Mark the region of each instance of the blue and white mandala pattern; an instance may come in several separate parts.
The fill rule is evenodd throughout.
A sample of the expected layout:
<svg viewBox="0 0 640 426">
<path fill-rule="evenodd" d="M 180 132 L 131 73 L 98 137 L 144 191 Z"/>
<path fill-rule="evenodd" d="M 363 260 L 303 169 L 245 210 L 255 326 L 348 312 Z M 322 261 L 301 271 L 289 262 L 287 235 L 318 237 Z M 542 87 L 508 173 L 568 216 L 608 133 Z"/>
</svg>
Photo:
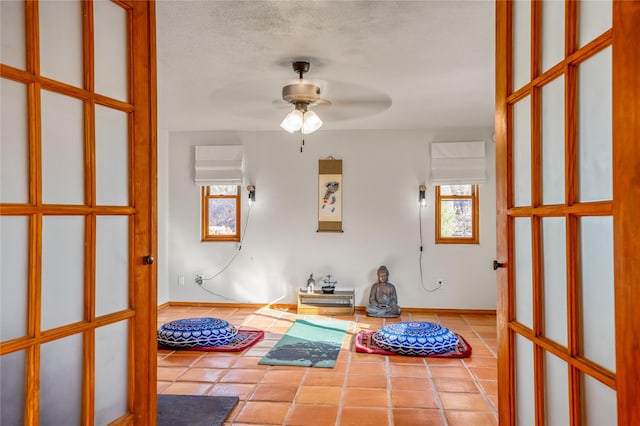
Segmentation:
<svg viewBox="0 0 640 426">
<path fill-rule="evenodd" d="M 423 356 L 431 354 L 439 354 L 448 352 L 456 348 L 459 341 L 457 335 L 447 328 L 439 324 L 428 322 L 399 322 L 390 324 L 384 326 L 373 334 L 372 339 L 377 345 L 386 350 L 404 355 L 408 355 Z"/>
<path fill-rule="evenodd" d="M 178 320 L 169 322 L 161 326 L 157 333 L 158 343 L 164 346 L 176 348 L 190 348 L 219 346 L 228 344 L 235 338 L 238 332 L 236 327 L 221 319 L 206 317 L 200 318 L 191 318 Z"/>
</svg>

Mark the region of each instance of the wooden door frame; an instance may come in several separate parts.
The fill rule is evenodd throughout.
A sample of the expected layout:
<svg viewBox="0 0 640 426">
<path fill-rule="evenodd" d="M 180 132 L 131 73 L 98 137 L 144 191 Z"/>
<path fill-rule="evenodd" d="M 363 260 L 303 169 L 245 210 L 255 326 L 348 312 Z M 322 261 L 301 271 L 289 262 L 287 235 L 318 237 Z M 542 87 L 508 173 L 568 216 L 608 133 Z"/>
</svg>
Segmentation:
<svg viewBox="0 0 640 426">
<path fill-rule="evenodd" d="M 617 390 L 618 394 L 618 425 L 640 425 L 640 400 L 637 393 L 640 388 L 640 374 L 637 363 L 640 346 L 640 323 L 638 309 L 640 298 L 640 76 L 640 56 L 638 52 L 640 40 L 640 1 L 613 1 L 613 24 L 612 81 L 613 109 L 613 199 L 614 257 Z"/>
<path fill-rule="evenodd" d="M 511 34 L 510 20 L 506 19 L 511 10 L 509 2 L 496 0 L 496 34 L 495 38 L 496 64 L 496 109 L 495 113 L 496 199 L 496 258 L 504 267 L 496 269 L 497 293 L 496 325 L 497 331 L 498 411 L 499 423 L 506 425 L 514 425 L 514 420 L 510 418 L 515 402 L 515 397 L 511 384 L 513 380 L 511 376 L 513 369 L 513 357 L 510 351 L 512 345 L 510 341 L 511 335 L 508 328 L 508 323 L 511 318 L 510 309 L 508 284 L 510 280 L 509 276 L 511 269 L 508 261 L 510 249 L 510 243 L 508 237 L 507 198 L 508 194 L 507 163 L 507 97 L 510 87 L 507 77 L 511 75 L 511 64 L 506 60 L 512 47 L 511 38 L 506 36 Z"/>
<path fill-rule="evenodd" d="M 134 152 L 132 192 L 137 213 L 134 222 L 135 233 L 133 255 L 130 261 L 134 265 L 133 278 L 133 298 L 136 317 L 133 326 L 134 341 L 141 343 L 133 345 L 133 358 L 135 366 L 133 385 L 135 389 L 129 389 L 129 409 L 134 415 L 134 424 L 145 425 L 156 425 L 157 407 L 157 266 L 155 262 L 147 264 L 144 257 L 151 256 L 155 259 L 157 255 L 157 84 L 156 61 L 156 27 L 155 0 L 147 1 L 127 1 L 127 5 L 132 8 L 133 17 L 130 29 L 133 59 L 131 72 L 132 92 L 132 101 L 135 106 L 133 125 L 133 148 Z"/>
<path fill-rule="evenodd" d="M 102 214 L 135 212 L 129 224 L 132 233 L 129 237 L 130 293 L 130 310 L 108 319 L 113 322 L 132 318 L 129 323 L 128 388 L 127 414 L 115 420 L 115 424 L 129 424 L 150 425 L 156 423 L 156 373 L 157 269 L 155 263 L 144 262 L 146 256 L 157 256 L 157 127 L 155 9 L 155 1 L 112 0 L 128 13 L 130 105 L 121 104 L 121 110 L 131 114 L 130 127 L 130 148 L 129 207 L 96 206 L 92 189 L 95 175 L 90 164 L 95 158 L 85 159 L 85 196 L 88 206 L 54 207 L 47 211 L 82 214 L 98 212 Z M 2 204 L 2 214 L 31 216 L 29 227 L 34 242 L 29 250 L 28 296 L 31 306 L 27 321 L 27 336 L 9 340 L 0 346 L 1 355 L 26 348 L 24 424 L 38 423 L 39 409 L 39 345 L 47 341 L 73 334 L 84 333 L 87 341 L 84 346 L 83 360 L 88 372 L 83 379 L 83 404 L 81 418 L 84 423 L 92 424 L 95 409 L 90 395 L 95 382 L 93 334 L 95 314 L 90 307 L 85 313 L 86 322 L 60 328 L 44 337 L 39 329 L 40 289 L 39 284 L 40 264 L 35 247 L 40 245 L 41 224 L 32 217 L 41 216 L 46 209 L 42 207 L 40 174 L 40 91 L 44 83 L 50 89 L 92 103 L 98 98 L 107 104 L 117 102 L 93 93 L 93 74 L 84 73 L 84 87 L 74 87 L 40 76 L 39 62 L 38 3 L 25 0 L 25 18 L 26 70 L 0 63 L 0 77 L 28 84 L 28 122 L 29 153 L 29 200 L 25 204 Z M 91 2 L 83 2 L 83 35 L 90 35 L 83 40 L 83 61 L 91 70 L 93 58 L 93 46 L 90 39 L 93 34 Z M 85 279 L 85 305 L 90 306 L 92 276 Z M 85 134 L 92 131 L 91 108 L 85 107 Z"/>
<path fill-rule="evenodd" d="M 616 385 L 619 425 L 640 424 L 640 402 L 637 397 L 637 391 L 640 387 L 640 376 L 636 363 L 640 338 L 640 327 L 637 304 L 640 299 L 640 201 L 640 110 L 638 106 L 640 97 L 640 58 L 637 54 L 637 48 L 640 44 L 640 1 L 613 1 L 612 13 L 612 106 L 613 202 L 614 264 L 614 293 L 616 337 Z M 495 121 L 496 155 L 497 260 L 507 267 L 497 270 L 497 304 L 499 419 L 500 424 L 515 425 L 515 391 L 513 387 L 514 355 L 510 349 L 514 342 L 507 323 L 514 318 L 510 297 L 509 283 L 513 281 L 513 272 L 508 263 L 513 248 L 510 239 L 507 209 L 511 203 L 508 198 L 509 178 L 506 166 L 511 159 L 507 147 L 507 134 L 511 119 L 507 107 L 507 97 L 511 92 L 511 85 L 507 77 L 511 76 L 511 65 L 507 60 L 512 47 L 510 16 L 512 3 L 505 1 L 496 1 L 496 106 Z"/>
</svg>

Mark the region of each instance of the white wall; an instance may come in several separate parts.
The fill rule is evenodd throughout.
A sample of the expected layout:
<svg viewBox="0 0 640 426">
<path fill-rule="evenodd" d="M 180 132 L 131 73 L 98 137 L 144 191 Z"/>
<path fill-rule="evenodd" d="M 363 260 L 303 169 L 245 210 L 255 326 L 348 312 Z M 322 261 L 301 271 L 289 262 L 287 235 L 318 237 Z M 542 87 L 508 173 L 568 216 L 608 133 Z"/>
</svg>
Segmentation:
<svg viewBox="0 0 640 426">
<path fill-rule="evenodd" d="M 169 203 L 167 233 L 160 229 L 159 240 L 168 235 L 168 283 L 170 300 L 194 302 L 295 303 L 298 289 L 304 287 L 310 272 L 317 278 L 330 273 L 338 280 L 338 288 L 355 288 L 357 305 L 367 304 L 370 286 L 376 279 L 376 269 L 383 264 L 390 269 L 390 281 L 396 285 L 400 305 L 404 307 L 496 309 L 496 282 L 491 263 L 495 255 L 495 198 L 494 147 L 491 128 L 428 131 L 320 131 L 307 136 L 304 152 L 299 151 L 300 135 L 281 132 L 171 132 L 168 150 Z M 429 142 L 445 140 L 484 140 L 487 144 L 487 183 L 480 186 L 480 245 L 434 245 L 434 191 L 428 180 Z M 242 144 L 245 148 L 246 182 L 256 185 L 256 202 L 252 207 L 241 250 L 237 253 L 238 243 L 200 243 L 200 189 L 193 181 L 194 146 L 200 144 Z M 318 160 L 330 155 L 343 161 L 343 233 L 317 233 Z M 438 280 L 444 280 L 444 287 L 434 292 L 425 291 L 420 281 L 419 258 L 420 252 L 418 186 L 427 183 L 429 205 L 422 213 L 424 287 L 432 289 Z M 199 272 L 208 278 L 220 272 L 236 252 L 237 256 L 226 270 L 203 284 L 207 291 L 195 284 L 194 278 Z M 245 231 L 247 207 L 243 201 L 242 226 Z M 179 285 L 179 276 L 185 276 L 185 285 Z M 167 211 L 159 208 L 161 217 Z"/>
<path fill-rule="evenodd" d="M 157 180 L 158 184 L 157 193 L 158 228 L 157 295 L 157 301 L 158 305 L 165 303 L 170 301 L 169 292 L 169 225 L 168 220 L 170 216 L 166 213 L 169 209 L 169 132 L 165 129 L 158 129 L 157 154 Z"/>
</svg>

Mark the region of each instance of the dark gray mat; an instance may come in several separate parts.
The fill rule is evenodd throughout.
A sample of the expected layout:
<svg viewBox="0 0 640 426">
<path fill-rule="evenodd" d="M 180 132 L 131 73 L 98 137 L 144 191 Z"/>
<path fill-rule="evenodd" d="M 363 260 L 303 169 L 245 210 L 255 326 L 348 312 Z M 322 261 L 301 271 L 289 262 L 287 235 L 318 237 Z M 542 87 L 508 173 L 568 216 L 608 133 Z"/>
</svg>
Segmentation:
<svg viewBox="0 0 640 426">
<path fill-rule="evenodd" d="M 157 426 L 207 426 L 222 425 L 225 420 L 238 402 L 240 398 L 233 396 L 208 396 L 159 394 L 157 401 Z"/>
</svg>

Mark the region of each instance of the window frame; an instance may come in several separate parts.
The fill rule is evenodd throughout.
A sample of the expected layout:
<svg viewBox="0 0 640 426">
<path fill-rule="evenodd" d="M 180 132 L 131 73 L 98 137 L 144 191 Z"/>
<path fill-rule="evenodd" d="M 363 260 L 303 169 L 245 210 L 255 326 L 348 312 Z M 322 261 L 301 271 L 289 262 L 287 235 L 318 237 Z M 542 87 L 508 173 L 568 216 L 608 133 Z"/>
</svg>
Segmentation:
<svg viewBox="0 0 640 426">
<path fill-rule="evenodd" d="M 462 184 L 471 186 L 471 195 L 441 195 L 440 190 L 440 185 L 435 185 L 435 244 L 479 244 L 479 184 Z M 451 200 L 460 199 L 471 200 L 472 210 L 472 234 L 470 238 L 450 237 L 443 237 L 441 234 L 441 204 L 443 200 Z"/>
<path fill-rule="evenodd" d="M 201 242 L 240 242 L 241 238 L 241 187 L 237 184 L 237 191 L 235 195 L 214 195 L 210 194 L 210 187 L 216 185 L 203 185 L 201 191 L 201 202 L 202 206 L 201 227 Z M 235 199 L 236 207 L 236 233 L 232 235 L 214 235 L 209 233 L 209 199 Z"/>
</svg>

